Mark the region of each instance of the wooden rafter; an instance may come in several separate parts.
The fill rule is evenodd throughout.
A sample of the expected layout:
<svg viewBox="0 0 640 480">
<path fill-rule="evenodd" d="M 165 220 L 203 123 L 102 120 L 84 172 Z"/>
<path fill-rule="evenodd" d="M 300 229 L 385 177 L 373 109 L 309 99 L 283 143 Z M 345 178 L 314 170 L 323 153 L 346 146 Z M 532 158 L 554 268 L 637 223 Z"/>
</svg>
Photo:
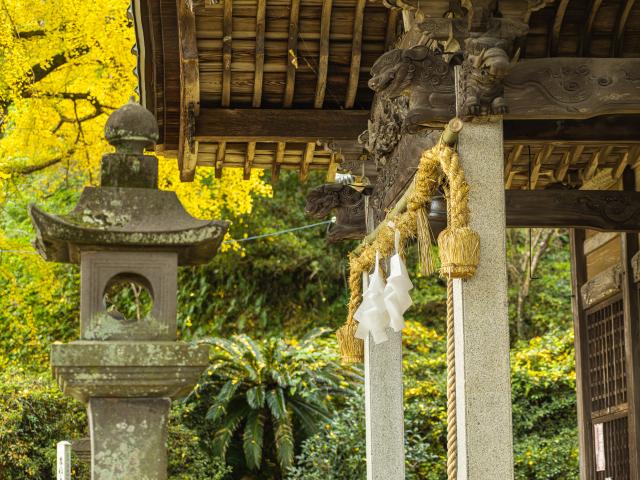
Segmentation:
<svg viewBox="0 0 640 480">
<path fill-rule="evenodd" d="M 621 178 L 623 173 L 625 169 L 629 163 L 629 156 L 630 152 L 626 150 L 621 156 L 617 162 L 611 173 L 612 179 L 617 180 Z"/>
<path fill-rule="evenodd" d="M 252 106 L 258 109 L 261 105 L 262 97 L 265 50 L 265 42 L 266 0 L 258 0 L 256 22 L 256 36 L 255 59 L 254 88 Z"/>
<path fill-rule="evenodd" d="M 554 176 L 556 181 L 560 182 L 564 182 L 569 168 L 572 162 L 576 160 L 581 156 L 584 146 L 577 145 L 570 150 L 564 153 L 561 161 L 554 172 Z"/>
<path fill-rule="evenodd" d="M 222 171 L 226 150 L 226 142 L 221 140 L 218 144 L 218 148 L 216 153 L 215 174 L 216 179 L 222 177 Z"/>
<path fill-rule="evenodd" d="M 231 75 L 232 53 L 232 42 L 233 10 L 233 0 L 224 0 L 223 17 L 223 46 L 222 99 L 221 101 L 222 107 L 229 107 L 231 102 Z"/>
<path fill-rule="evenodd" d="M 305 182 L 308 178 L 310 167 L 314 157 L 316 144 L 315 142 L 308 142 L 305 148 L 302 161 L 300 168 L 300 181 Z"/>
<path fill-rule="evenodd" d="M 536 156 L 534 163 L 531 169 L 531 172 L 529 180 L 529 189 L 533 190 L 535 189 L 540 175 L 540 171 L 542 166 L 546 160 L 550 157 L 553 152 L 554 148 L 554 144 L 546 144 L 542 149 Z"/>
<path fill-rule="evenodd" d="M 338 165 L 337 159 L 338 155 L 336 152 L 331 152 L 329 165 L 327 169 L 326 180 L 324 180 L 328 183 L 332 183 L 335 181 Z"/>
<path fill-rule="evenodd" d="M 579 56 L 589 56 L 590 51 L 592 32 L 598 10 L 599 10 L 604 0 L 592 0 L 589 8 L 587 11 L 588 13 L 584 28 L 581 39 L 578 52 Z"/>
<path fill-rule="evenodd" d="M 510 174 L 514 164 L 519 158 L 525 145 L 521 144 L 516 144 L 513 148 L 509 154 L 507 161 L 505 165 L 505 169 L 504 174 L 505 178 L 508 178 L 509 174 Z"/>
<path fill-rule="evenodd" d="M 248 142 L 243 172 L 243 180 L 249 180 L 251 174 L 251 170 L 255 156 L 256 146 L 256 142 Z"/>
<path fill-rule="evenodd" d="M 358 88 L 360 75 L 360 70 L 362 51 L 362 40 L 364 17 L 364 11 L 366 0 L 358 0 L 356 6 L 354 20 L 351 62 L 349 80 L 347 90 L 347 94 L 345 102 L 345 108 L 351 108 L 354 106 Z"/>
<path fill-rule="evenodd" d="M 631 12 L 636 0 L 625 0 L 621 7 L 616 23 L 614 33 L 614 38 L 611 47 L 611 55 L 616 57 L 621 55 L 625 28 Z"/>
<path fill-rule="evenodd" d="M 395 9 L 389 11 L 388 16 L 386 29 L 385 40 L 385 52 L 392 48 L 396 40 L 396 31 L 398 23 L 399 14 L 400 10 Z"/>
<path fill-rule="evenodd" d="M 318 109 L 323 107 L 326 89 L 328 73 L 329 54 L 330 48 L 330 31 L 332 6 L 333 0 L 324 0 L 322 3 L 321 26 L 320 31 L 320 42 L 318 66 L 316 92 L 315 96 L 314 107 Z"/>
<path fill-rule="evenodd" d="M 286 148 L 286 143 L 282 142 L 277 142 L 276 154 L 272 165 L 271 172 L 271 176 L 272 182 L 278 181 L 281 165 L 284 161 L 285 152 Z"/>
<path fill-rule="evenodd" d="M 553 24 L 548 47 L 549 56 L 557 56 L 559 48 L 559 42 L 560 34 L 562 26 L 568 5 L 570 0 L 560 0 L 557 6 Z"/>
<path fill-rule="evenodd" d="M 601 148 L 597 151 L 593 153 L 591 158 L 588 163 L 581 172 L 581 178 L 583 182 L 589 181 L 593 177 L 597 170 L 599 165 L 601 165 L 605 163 L 613 147 L 608 145 Z"/>
<path fill-rule="evenodd" d="M 200 102 L 199 68 L 196 35 L 195 15 L 192 5 L 188 5 L 184 0 L 177 0 L 178 33 L 180 68 L 180 132 L 178 150 L 178 162 L 182 181 L 190 181 L 194 180 L 198 153 L 198 144 L 194 136 L 193 127 L 196 118 L 199 113 Z"/>
<path fill-rule="evenodd" d="M 298 51 L 297 47 L 298 43 L 299 28 L 298 26 L 299 20 L 300 0 L 291 0 L 287 49 L 287 57 L 286 80 L 284 97 L 283 102 L 283 107 L 287 108 L 292 105 L 295 88 L 295 79 L 298 60 Z"/>
</svg>

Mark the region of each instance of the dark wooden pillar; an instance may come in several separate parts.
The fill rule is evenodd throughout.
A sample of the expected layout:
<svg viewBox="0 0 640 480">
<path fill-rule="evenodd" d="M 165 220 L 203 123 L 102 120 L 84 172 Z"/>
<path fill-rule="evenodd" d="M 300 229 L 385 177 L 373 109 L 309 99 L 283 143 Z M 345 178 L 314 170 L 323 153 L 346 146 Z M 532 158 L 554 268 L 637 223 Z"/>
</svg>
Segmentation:
<svg viewBox="0 0 640 480">
<path fill-rule="evenodd" d="M 594 477 L 590 473 L 596 471 L 593 462 L 594 455 L 593 448 L 593 433 L 591 421 L 591 390 L 590 386 L 588 345 L 589 345 L 585 319 L 585 311 L 583 307 L 580 291 L 581 287 L 586 281 L 586 263 L 584 253 L 585 230 L 581 229 L 570 229 L 570 238 L 572 281 L 572 304 L 574 320 L 574 335 L 576 364 L 577 414 L 579 441 L 579 450 L 580 480 L 590 480 Z"/>
<path fill-rule="evenodd" d="M 621 258 L 622 268 L 622 290 L 624 309 L 625 341 L 625 355 L 627 367 L 628 434 L 629 450 L 630 478 L 634 480 L 640 480 L 640 454 L 638 450 L 640 446 L 640 323 L 638 299 L 638 287 L 635 281 L 631 260 L 639 249 L 637 233 L 623 233 L 622 238 Z M 634 172 L 628 168 L 623 175 L 623 190 L 635 190 Z"/>
</svg>

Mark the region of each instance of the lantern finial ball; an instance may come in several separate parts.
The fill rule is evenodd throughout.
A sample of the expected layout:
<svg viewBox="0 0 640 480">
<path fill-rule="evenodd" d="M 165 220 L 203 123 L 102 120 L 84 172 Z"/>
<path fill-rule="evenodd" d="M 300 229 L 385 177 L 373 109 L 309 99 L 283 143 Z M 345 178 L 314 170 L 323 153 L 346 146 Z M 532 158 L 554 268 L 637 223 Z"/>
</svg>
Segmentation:
<svg viewBox="0 0 640 480">
<path fill-rule="evenodd" d="M 115 147 L 117 153 L 123 153 L 142 154 L 144 148 L 152 146 L 159 140 L 159 132 L 157 123 L 154 115 L 141 105 L 133 100 L 133 96 L 129 102 L 111 114 L 105 126 L 105 137 L 109 143 Z"/>
</svg>

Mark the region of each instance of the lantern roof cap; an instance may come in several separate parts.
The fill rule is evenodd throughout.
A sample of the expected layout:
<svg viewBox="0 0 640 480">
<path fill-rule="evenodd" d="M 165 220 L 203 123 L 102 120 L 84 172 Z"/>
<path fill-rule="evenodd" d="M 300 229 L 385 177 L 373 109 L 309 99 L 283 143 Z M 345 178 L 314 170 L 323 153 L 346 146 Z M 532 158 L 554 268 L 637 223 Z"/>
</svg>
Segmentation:
<svg viewBox="0 0 640 480">
<path fill-rule="evenodd" d="M 116 153 L 103 155 L 101 170 L 101 187 L 85 187 L 75 208 L 69 214 L 55 215 L 44 212 L 34 205 L 28 207 L 36 233 L 35 245 L 40 254 L 48 261 L 79 263 L 81 251 L 109 250 L 114 251 L 165 251 L 177 253 L 179 265 L 206 263 L 214 257 L 228 228 L 228 222 L 216 220 L 200 220 L 193 217 L 185 210 L 175 192 L 158 190 L 158 158 L 143 154 L 143 148 L 157 139 L 158 126 L 153 115 L 140 105 L 131 101 L 111 115 L 105 128 L 106 137 L 116 148 Z"/>
</svg>

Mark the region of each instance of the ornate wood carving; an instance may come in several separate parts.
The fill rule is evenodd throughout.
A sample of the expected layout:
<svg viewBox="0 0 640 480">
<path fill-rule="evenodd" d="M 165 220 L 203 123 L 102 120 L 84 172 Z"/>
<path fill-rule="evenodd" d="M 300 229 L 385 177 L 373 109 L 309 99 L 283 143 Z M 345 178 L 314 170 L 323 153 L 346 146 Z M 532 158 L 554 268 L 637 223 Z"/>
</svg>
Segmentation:
<svg viewBox="0 0 640 480">
<path fill-rule="evenodd" d="M 640 59 L 552 58 L 521 61 L 510 73 L 505 81 L 506 94 L 510 103 L 513 107 L 508 118 L 517 119 L 534 118 L 588 118 L 600 115 L 634 113 L 640 112 Z"/>
<path fill-rule="evenodd" d="M 406 97 L 401 96 L 396 98 L 391 98 L 385 97 L 376 99 L 373 106 L 367 130 L 359 136 L 358 141 L 365 149 L 369 153 L 369 157 L 378 165 L 386 165 L 391 154 L 400 140 L 402 131 L 402 126 L 407 115 L 409 107 L 409 102 Z"/>
<path fill-rule="evenodd" d="M 480 33 L 470 32 L 469 36 L 465 41 L 464 60 L 461 67 L 460 76 L 462 89 L 460 93 L 459 104 L 459 112 L 462 117 L 485 115 L 505 115 L 509 110 L 504 92 L 504 81 L 512 67 L 513 44 L 515 39 L 526 35 L 528 27 L 525 23 L 506 19 L 491 18 L 485 22 L 488 26 L 487 30 Z"/>
<path fill-rule="evenodd" d="M 324 218 L 335 210 L 336 214 L 336 222 L 329 230 L 327 237 L 329 241 L 362 239 L 366 235 L 365 218 L 365 203 L 364 194 L 348 185 L 334 183 L 321 185 L 308 192 L 305 213 L 315 218 Z"/>
<path fill-rule="evenodd" d="M 446 61 L 441 54 L 426 46 L 418 46 L 406 49 L 395 49 L 385 53 L 375 62 L 371 70 L 371 78 L 368 83 L 369 87 L 377 93 L 382 98 L 394 99 L 406 94 L 409 99 L 409 106 L 402 127 L 404 131 L 414 132 L 422 125 L 440 126 L 455 115 L 455 99 L 453 71 L 451 67 L 451 63 Z"/>
<path fill-rule="evenodd" d="M 608 115 L 640 113 L 640 59 L 562 58 L 547 58 L 522 61 L 510 67 L 508 53 L 501 48 L 488 46 L 487 37 L 467 38 L 466 58 L 461 67 L 464 84 L 462 114 L 467 115 L 504 113 L 505 120 L 582 119 Z M 400 129 L 400 118 L 383 99 L 398 99 L 405 95 L 409 100 L 408 111 L 402 120 L 403 131 L 415 132 L 423 125 L 442 125 L 454 115 L 453 66 L 460 61 L 458 56 L 447 62 L 444 56 L 425 47 L 392 50 L 380 57 L 372 69 L 369 84 L 378 94 L 379 99 L 374 105 L 372 121 L 378 130 L 387 130 L 396 134 Z M 508 42 L 493 38 L 493 44 L 506 46 Z M 396 122 L 395 126 L 389 125 L 389 121 Z"/>
<path fill-rule="evenodd" d="M 584 284 L 581 288 L 581 294 L 584 307 L 588 308 L 620 292 L 622 284 L 622 266 L 617 264 L 598 274 Z"/>
</svg>

